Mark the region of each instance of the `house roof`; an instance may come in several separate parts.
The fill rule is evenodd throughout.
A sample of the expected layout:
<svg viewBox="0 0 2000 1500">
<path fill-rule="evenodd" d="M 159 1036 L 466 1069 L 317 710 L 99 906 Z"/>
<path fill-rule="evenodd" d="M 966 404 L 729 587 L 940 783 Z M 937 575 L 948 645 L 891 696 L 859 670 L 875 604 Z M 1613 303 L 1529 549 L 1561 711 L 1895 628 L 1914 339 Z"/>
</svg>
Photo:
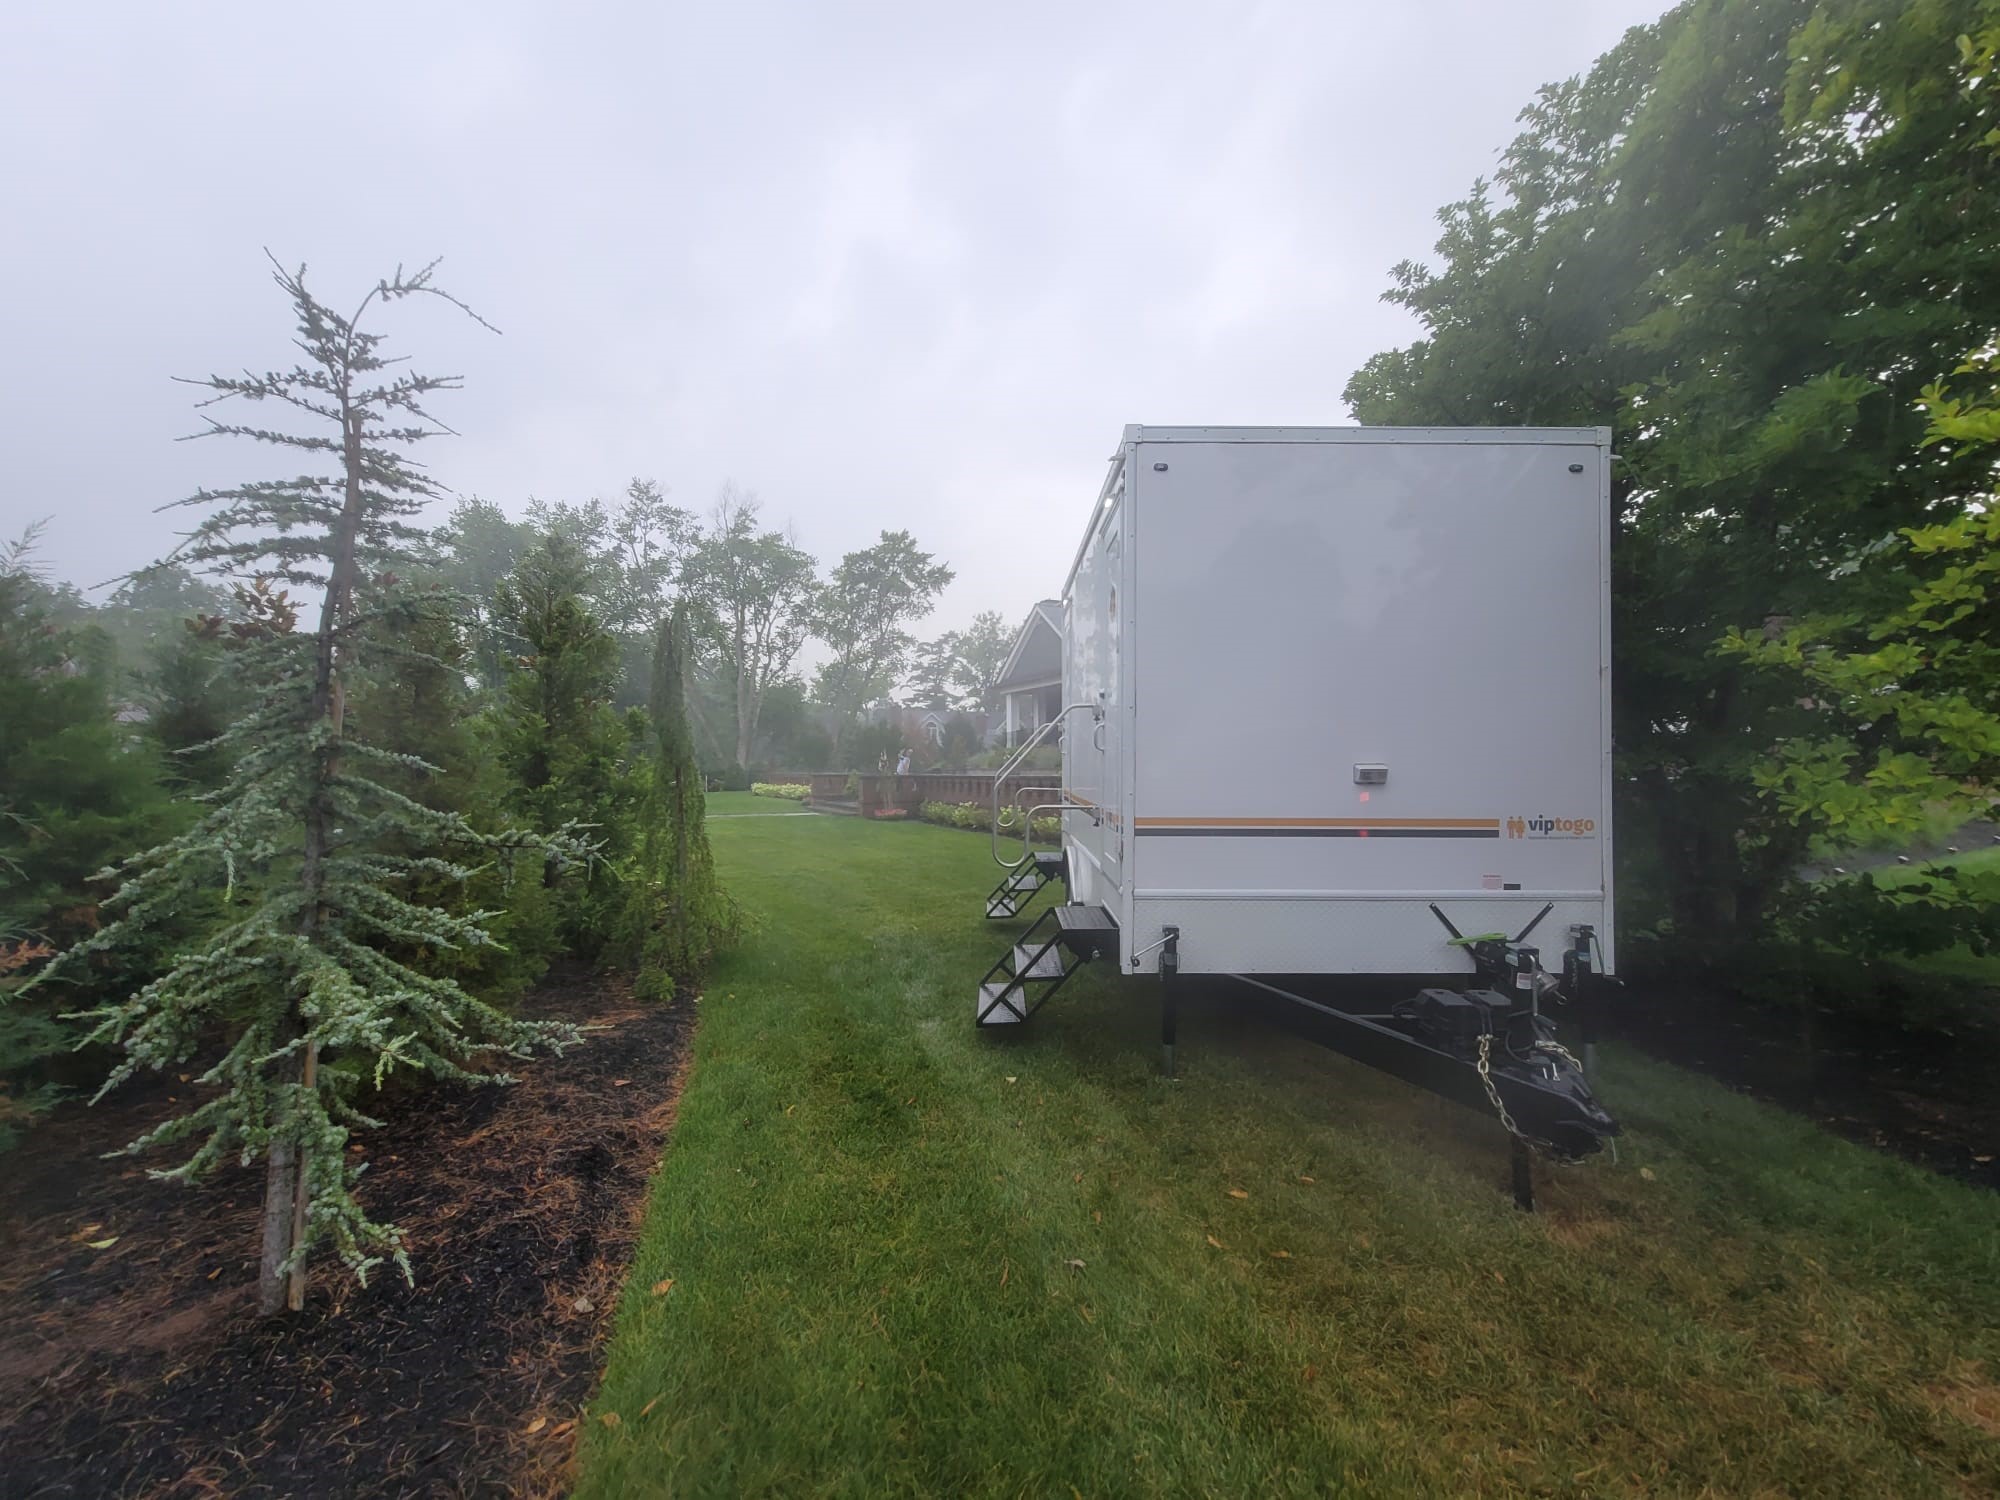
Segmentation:
<svg viewBox="0 0 2000 1500">
<path fill-rule="evenodd" d="M 1017 632 L 1008 656 L 988 692 L 1004 692 L 1061 681 L 1063 615 L 1060 600 L 1042 600 L 1035 604 Z"/>
</svg>

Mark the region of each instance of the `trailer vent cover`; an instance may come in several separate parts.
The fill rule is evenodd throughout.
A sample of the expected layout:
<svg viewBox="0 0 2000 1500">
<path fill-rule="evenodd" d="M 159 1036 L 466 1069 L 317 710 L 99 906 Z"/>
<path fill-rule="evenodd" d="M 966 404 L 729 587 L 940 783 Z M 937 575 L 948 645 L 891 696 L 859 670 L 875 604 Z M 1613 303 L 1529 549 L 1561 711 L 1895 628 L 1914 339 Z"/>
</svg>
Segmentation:
<svg viewBox="0 0 2000 1500">
<path fill-rule="evenodd" d="M 1378 764 L 1356 764 L 1353 769 L 1353 778 L 1355 783 L 1361 785 L 1385 785 L 1388 778 L 1388 769 L 1386 765 Z"/>
</svg>

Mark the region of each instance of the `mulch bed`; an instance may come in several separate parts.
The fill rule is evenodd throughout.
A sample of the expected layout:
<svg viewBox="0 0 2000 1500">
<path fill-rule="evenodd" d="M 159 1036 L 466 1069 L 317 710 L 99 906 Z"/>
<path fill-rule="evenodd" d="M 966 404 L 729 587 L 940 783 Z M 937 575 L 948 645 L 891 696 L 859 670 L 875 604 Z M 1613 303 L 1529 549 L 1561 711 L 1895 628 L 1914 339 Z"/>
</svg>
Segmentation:
<svg viewBox="0 0 2000 1500">
<path fill-rule="evenodd" d="M 383 1128 L 367 1133 L 362 1199 L 373 1217 L 405 1228 L 417 1284 L 384 1266 L 363 1290 L 334 1262 L 318 1265 L 306 1311 L 268 1326 L 253 1313 L 261 1170 L 233 1169 L 193 1191 L 153 1180 L 135 1159 L 99 1159 L 177 1108 L 172 1080 L 89 1109 L 68 1105 L 0 1164 L 8 1185 L 0 1241 L 0 1496 L 536 1495 L 561 1492 L 568 1477 L 575 1421 L 596 1385 L 604 1339 L 636 1236 L 647 1181 L 673 1117 L 696 1013 L 692 1002 L 638 1003 L 623 982 L 571 969 L 556 972 L 521 1009 L 603 1026 L 567 1057 L 518 1065 L 514 1088 L 436 1088 L 396 1100 Z"/>
<path fill-rule="evenodd" d="M 1608 1031 L 1665 1060 L 1709 1075 L 1733 1088 L 1806 1116 L 1837 1134 L 1893 1153 L 1944 1175 L 1989 1188 L 2000 1187 L 2000 1007 L 1991 1022 L 1966 1022 L 1949 1031 L 1826 1010 L 1816 1011 L 1808 1027 L 1801 1015 L 1694 988 L 1636 984 L 1606 1002 L 1602 1020 Z"/>
</svg>

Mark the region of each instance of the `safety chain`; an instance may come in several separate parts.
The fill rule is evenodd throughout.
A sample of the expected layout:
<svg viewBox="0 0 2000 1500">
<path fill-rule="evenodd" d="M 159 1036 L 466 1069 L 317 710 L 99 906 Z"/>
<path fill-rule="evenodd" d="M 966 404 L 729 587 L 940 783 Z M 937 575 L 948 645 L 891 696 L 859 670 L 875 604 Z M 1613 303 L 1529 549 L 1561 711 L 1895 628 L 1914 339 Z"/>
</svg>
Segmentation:
<svg viewBox="0 0 2000 1500">
<path fill-rule="evenodd" d="M 1581 1074 L 1584 1070 L 1581 1060 L 1558 1042 L 1545 1038 L 1537 1041 L 1536 1050 L 1554 1055 L 1566 1061 Z"/>
<path fill-rule="evenodd" d="M 1505 1129 L 1512 1135 L 1525 1140 L 1503 1102 L 1491 1075 L 1490 1050 L 1492 1035 L 1491 1031 L 1480 1034 L 1477 1061 L 1477 1070 L 1488 1097 Z"/>
</svg>

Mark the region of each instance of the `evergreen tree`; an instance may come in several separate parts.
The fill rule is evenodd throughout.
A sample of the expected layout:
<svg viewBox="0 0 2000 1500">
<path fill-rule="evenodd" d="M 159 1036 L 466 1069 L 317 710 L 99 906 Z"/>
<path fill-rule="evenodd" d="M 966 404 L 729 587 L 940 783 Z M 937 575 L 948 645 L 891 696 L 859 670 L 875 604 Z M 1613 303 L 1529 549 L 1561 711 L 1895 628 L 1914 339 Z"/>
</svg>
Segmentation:
<svg viewBox="0 0 2000 1500">
<path fill-rule="evenodd" d="M 627 945 L 639 971 L 638 991 L 655 998 L 671 997 L 676 987 L 697 980 L 714 954 L 736 935 L 740 919 L 734 904 L 717 885 L 705 825 L 705 789 L 685 711 L 685 672 L 688 653 L 688 628 L 684 611 L 678 611 L 656 631 L 650 707 L 652 762 L 642 820 L 643 831 L 638 873 L 627 909 Z"/>
<path fill-rule="evenodd" d="M 630 852 L 632 819 L 637 796 L 627 764 L 632 733 L 612 706 L 620 675 L 620 644 L 586 605 L 580 593 L 591 575 L 591 561 L 569 537 L 554 531 L 542 536 L 496 593 L 494 619 L 522 645 L 497 716 L 496 739 L 508 781 L 509 806 L 532 828 L 549 834 L 571 825 L 589 828 L 599 853 L 583 876 L 557 893 L 566 940 L 586 957 L 595 957 L 607 938 L 616 912 L 613 893 L 620 865 Z"/>
<path fill-rule="evenodd" d="M 99 924 L 99 890 L 90 879 L 109 862 L 155 840 L 182 820 L 162 784 L 159 757 L 115 716 L 108 654 L 94 630 L 59 624 L 57 599 L 28 561 L 31 537 L 0 551 L 0 1143 L 50 1099 L 48 1064 L 75 1041 L 58 1021 L 63 1012 L 87 1001 L 117 975 L 100 970 L 77 975 L 78 984 L 28 998 L 18 994 L 59 947 L 89 935 Z"/>
<path fill-rule="evenodd" d="M 345 317 L 309 293 L 303 272 L 272 265 L 293 308 L 302 360 L 290 370 L 193 381 L 212 393 L 203 406 L 234 400 L 288 409 L 295 426 L 209 421 L 208 434 L 247 437 L 298 453 L 307 473 L 200 493 L 181 503 L 207 510 L 181 551 L 187 563 L 318 591 L 317 628 L 297 631 L 287 609 L 247 623 L 231 656 L 251 707 L 221 738 L 231 763 L 228 779 L 194 828 L 125 862 L 118 891 L 104 904 L 117 920 L 63 955 L 51 972 L 78 974 L 99 955 L 143 939 L 185 900 L 218 884 L 231 893 L 229 917 L 209 941 L 180 955 L 165 972 L 97 1013 L 93 1038 L 124 1049 L 100 1095 L 143 1069 L 181 1067 L 219 1029 L 224 1053 L 198 1075 L 205 1101 L 133 1142 L 129 1151 L 199 1140 L 169 1179 L 192 1182 L 230 1156 L 266 1162 L 258 1306 L 266 1315 L 303 1304 L 308 1253 L 328 1241 L 360 1278 L 388 1253 L 410 1274 L 399 1230 L 370 1220 L 352 1191 L 361 1166 L 346 1149 L 351 1128 L 373 1124 L 358 1103 L 362 1086 L 400 1067 L 467 1082 L 500 1081 L 475 1069 L 487 1056 L 571 1045 L 575 1027 L 515 1020 L 395 955 L 411 942 L 449 951 L 490 943 L 482 917 L 418 904 L 403 892 L 417 878 L 467 879 L 465 856 L 503 846 L 560 852 L 574 843 L 478 833 L 464 818 L 399 793 L 384 777 L 430 768 L 352 733 L 344 713 L 350 693 L 375 674 L 394 674 L 410 659 L 384 621 L 414 606 L 400 577 L 422 535 L 411 522 L 437 491 L 407 454 L 411 446 L 444 430 L 427 412 L 428 399 L 460 382 L 396 368 L 363 320 L 392 303 L 427 295 L 464 307 L 432 285 L 432 267 L 382 281 Z"/>
</svg>

